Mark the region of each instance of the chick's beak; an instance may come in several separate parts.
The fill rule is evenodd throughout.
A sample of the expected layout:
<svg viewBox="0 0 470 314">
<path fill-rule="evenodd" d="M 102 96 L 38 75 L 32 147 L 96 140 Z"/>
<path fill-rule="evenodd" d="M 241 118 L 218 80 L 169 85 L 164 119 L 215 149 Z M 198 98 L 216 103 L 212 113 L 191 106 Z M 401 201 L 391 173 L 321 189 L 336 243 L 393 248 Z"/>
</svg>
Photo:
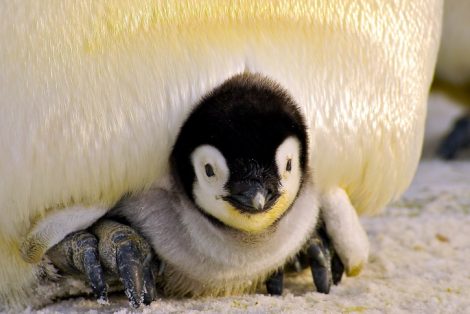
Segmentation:
<svg viewBox="0 0 470 314">
<path fill-rule="evenodd" d="M 233 206 L 242 212 L 255 213 L 260 213 L 269 210 L 279 196 L 278 193 L 271 189 L 256 181 L 246 181 L 242 182 L 238 182 L 232 185 L 230 189 L 230 195 L 223 198 Z"/>
</svg>

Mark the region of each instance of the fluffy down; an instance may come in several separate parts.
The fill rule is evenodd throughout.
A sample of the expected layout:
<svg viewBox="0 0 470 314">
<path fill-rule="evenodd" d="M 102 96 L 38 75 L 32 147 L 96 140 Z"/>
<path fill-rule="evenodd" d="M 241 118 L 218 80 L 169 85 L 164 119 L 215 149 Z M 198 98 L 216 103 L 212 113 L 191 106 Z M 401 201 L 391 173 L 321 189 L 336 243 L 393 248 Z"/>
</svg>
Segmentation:
<svg viewBox="0 0 470 314">
<path fill-rule="evenodd" d="M 210 296 L 238 294 L 254 290 L 265 280 L 267 276 L 282 266 L 299 251 L 316 226 L 319 211 L 317 194 L 311 182 L 306 180 L 297 200 L 281 220 L 265 232 L 254 234 L 244 233 L 214 225 L 185 197 L 183 191 L 174 187 L 171 179 L 136 197 L 124 200 L 121 206 L 111 212 L 111 214 L 125 217 L 136 230 L 140 230 L 166 265 L 161 284 L 167 295 L 188 296 Z"/>
<path fill-rule="evenodd" d="M 70 206 L 90 208 L 110 208 L 124 193 L 141 191 L 166 174 L 169 154 L 180 125 L 200 97 L 233 75 L 247 70 L 268 76 L 289 91 L 301 108 L 310 127 L 311 161 L 310 168 L 316 185 L 322 193 L 340 187 L 346 191 L 354 208 L 360 213 L 375 213 L 405 189 L 413 176 L 421 150 L 427 93 L 436 57 L 439 36 L 442 0 L 358 1 L 240 1 L 232 3 L 207 1 L 187 2 L 123 1 L 40 2 L 30 1 L 0 3 L 0 152 L 0 303 L 7 306 L 47 303 L 47 297 L 35 293 L 40 269 L 20 258 L 20 246 L 30 230 L 45 217 Z M 54 232 L 69 233 L 59 225 Z"/>
</svg>

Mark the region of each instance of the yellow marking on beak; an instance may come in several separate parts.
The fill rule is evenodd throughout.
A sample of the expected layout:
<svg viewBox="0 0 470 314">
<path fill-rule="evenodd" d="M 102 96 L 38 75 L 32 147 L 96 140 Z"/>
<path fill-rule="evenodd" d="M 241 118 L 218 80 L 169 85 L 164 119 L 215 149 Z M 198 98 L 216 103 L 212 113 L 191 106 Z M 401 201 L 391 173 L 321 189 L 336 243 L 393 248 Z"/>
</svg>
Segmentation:
<svg viewBox="0 0 470 314">
<path fill-rule="evenodd" d="M 228 214 L 226 218 L 221 219 L 224 224 L 243 231 L 251 233 L 259 233 L 263 231 L 273 224 L 289 207 L 294 199 L 283 192 L 274 205 L 268 210 L 264 212 L 251 214 L 247 213 L 243 213 L 228 203 L 225 204 L 226 209 Z"/>
</svg>

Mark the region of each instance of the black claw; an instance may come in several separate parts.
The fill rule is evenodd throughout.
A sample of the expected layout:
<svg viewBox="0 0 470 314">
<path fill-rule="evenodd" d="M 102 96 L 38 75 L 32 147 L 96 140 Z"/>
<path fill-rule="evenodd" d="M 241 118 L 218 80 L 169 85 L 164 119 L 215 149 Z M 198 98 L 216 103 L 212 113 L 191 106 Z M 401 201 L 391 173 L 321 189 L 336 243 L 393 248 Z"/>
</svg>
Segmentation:
<svg viewBox="0 0 470 314">
<path fill-rule="evenodd" d="M 97 247 L 97 243 L 95 247 L 89 247 L 84 250 L 83 259 L 83 268 L 85 275 L 90 283 L 93 292 L 95 296 L 100 303 L 108 303 L 107 288 L 105 282 L 104 273 L 99 260 L 99 255 Z"/>
<path fill-rule="evenodd" d="M 84 231 L 79 231 L 68 236 L 58 244 L 50 249 L 47 254 L 52 263 L 63 273 L 72 275 L 80 273 L 86 276 L 95 295 L 100 303 L 107 303 L 107 286 L 105 281 L 104 270 L 118 276 L 124 286 L 125 293 L 128 298 L 131 307 L 136 308 L 143 304 L 150 304 L 157 296 L 156 283 L 155 279 L 159 271 L 163 271 L 164 264 L 155 259 L 150 245 L 134 230 L 130 227 L 108 219 L 104 219 L 99 221 L 90 228 L 91 233 Z"/>
<path fill-rule="evenodd" d="M 450 160 L 455 158 L 458 151 L 467 147 L 470 146 L 470 116 L 464 116 L 456 121 L 451 132 L 445 137 L 438 149 L 438 155 L 442 158 L 446 160 Z"/>
<path fill-rule="evenodd" d="M 318 292 L 328 294 L 330 290 L 331 284 L 330 272 L 327 261 L 328 259 L 327 252 L 321 243 L 311 243 L 307 249 L 307 253 L 310 259 L 310 266 L 314 283 L 316 287 Z"/>
<path fill-rule="evenodd" d="M 336 253 L 330 241 L 324 225 L 322 223 L 309 240 L 305 247 L 286 265 L 285 270 L 298 272 L 308 267 L 311 271 L 313 282 L 318 292 L 328 294 L 332 284 L 336 285 L 341 281 L 344 270 L 344 266 L 339 257 Z M 279 284 L 276 285 L 276 273 L 266 281 L 266 286 L 269 294 L 282 294 L 282 287 L 280 293 L 275 290 L 278 289 Z M 282 286 L 282 276 L 281 279 L 281 288 Z"/>
<path fill-rule="evenodd" d="M 155 272 L 153 268 L 153 260 L 151 255 L 149 254 L 145 260 L 144 263 L 143 267 L 144 289 L 144 294 L 143 303 L 148 306 L 151 302 L 155 300 L 157 294 L 154 274 Z"/>
<path fill-rule="evenodd" d="M 88 281 L 94 294 L 100 303 L 107 303 L 107 285 L 106 287 L 104 272 L 99 259 L 98 242 L 97 238 L 93 235 L 85 231 L 79 231 L 69 235 L 56 245 L 49 250 L 47 254 L 56 267 L 66 274 L 74 274 L 78 272 L 84 275 Z"/>
<path fill-rule="evenodd" d="M 328 294 L 330 291 L 332 284 L 337 285 L 341 281 L 344 270 L 344 266 L 340 258 L 336 253 L 333 245 L 329 237 L 324 224 L 321 220 L 318 227 L 301 251 L 297 254 L 291 262 L 287 264 L 285 269 L 289 271 L 290 270 L 299 271 L 309 267 L 311 271 L 313 282 L 317 291 L 321 293 Z"/>
<path fill-rule="evenodd" d="M 144 298 L 143 291 L 144 293 L 143 271 L 140 257 L 140 253 L 132 243 L 126 241 L 118 247 L 116 254 L 116 259 L 118 271 L 125 288 L 125 293 L 129 300 L 131 307 L 138 308 L 143 302 Z"/>
<path fill-rule="evenodd" d="M 344 272 L 344 266 L 339 257 L 337 254 L 333 254 L 332 261 L 331 259 L 331 264 L 332 280 L 334 285 L 338 285 L 340 282 L 342 278 L 342 276 Z"/>
<path fill-rule="evenodd" d="M 275 295 L 282 295 L 283 289 L 283 282 L 284 274 L 282 270 L 279 270 L 270 276 L 266 281 L 266 287 L 268 294 Z"/>
<path fill-rule="evenodd" d="M 153 254 L 150 246 L 135 230 L 128 226 L 108 219 L 104 219 L 93 225 L 92 230 L 99 238 L 99 247 L 100 259 L 107 269 L 113 273 L 118 275 L 124 286 L 124 291 L 129 301 L 130 307 L 137 308 L 143 304 L 149 304 L 156 298 L 155 272 L 156 264 L 153 259 Z"/>
</svg>

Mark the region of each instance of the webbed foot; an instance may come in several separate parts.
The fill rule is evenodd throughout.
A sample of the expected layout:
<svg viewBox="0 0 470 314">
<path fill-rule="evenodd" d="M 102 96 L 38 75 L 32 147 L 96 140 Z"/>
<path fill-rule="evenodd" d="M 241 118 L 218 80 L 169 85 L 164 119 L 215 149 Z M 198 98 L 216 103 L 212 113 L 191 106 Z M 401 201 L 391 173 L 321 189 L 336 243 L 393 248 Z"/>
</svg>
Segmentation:
<svg viewBox="0 0 470 314">
<path fill-rule="evenodd" d="M 336 252 L 326 232 L 324 224 L 322 224 L 306 243 L 301 251 L 297 254 L 293 260 L 286 265 L 285 270 L 299 272 L 308 267 L 310 268 L 312 275 L 313 283 L 318 292 L 328 294 L 332 284 L 337 285 L 340 283 L 344 270 L 344 266 Z M 284 270 L 278 270 L 267 279 L 265 284 L 268 293 L 272 295 L 281 295 L 283 291 L 283 284 Z"/>
<path fill-rule="evenodd" d="M 318 292 L 328 294 L 332 284 L 337 285 L 341 280 L 344 271 L 344 267 L 339 257 L 336 253 L 328 237 L 324 228 L 320 228 L 309 240 L 306 245 L 303 252 L 300 254 L 305 254 L 306 256 L 311 270 L 313 282 Z"/>
<path fill-rule="evenodd" d="M 463 149 L 470 147 L 470 115 L 467 115 L 460 118 L 455 122 L 453 127 L 451 131 L 444 139 L 440 145 L 438 149 L 437 154 L 442 158 L 446 160 L 450 160 L 455 158 L 458 152 Z"/>
<path fill-rule="evenodd" d="M 272 274 L 266 281 L 266 287 L 268 294 L 273 295 L 282 295 L 283 289 L 284 270 L 279 270 Z"/>
<path fill-rule="evenodd" d="M 154 256 L 150 245 L 135 230 L 130 227 L 108 219 L 104 219 L 99 221 L 86 231 L 79 231 L 69 235 L 47 252 L 47 256 L 56 267 L 65 274 L 72 275 L 77 274 L 84 274 L 99 302 L 107 303 L 107 290 L 105 275 L 117 276 L 123 285 L 131 307 L 136 308 L 143 304 L 149 304 L 156 298 L 155 270 L 159 263 L 155 263 Z"/>
</svg>

